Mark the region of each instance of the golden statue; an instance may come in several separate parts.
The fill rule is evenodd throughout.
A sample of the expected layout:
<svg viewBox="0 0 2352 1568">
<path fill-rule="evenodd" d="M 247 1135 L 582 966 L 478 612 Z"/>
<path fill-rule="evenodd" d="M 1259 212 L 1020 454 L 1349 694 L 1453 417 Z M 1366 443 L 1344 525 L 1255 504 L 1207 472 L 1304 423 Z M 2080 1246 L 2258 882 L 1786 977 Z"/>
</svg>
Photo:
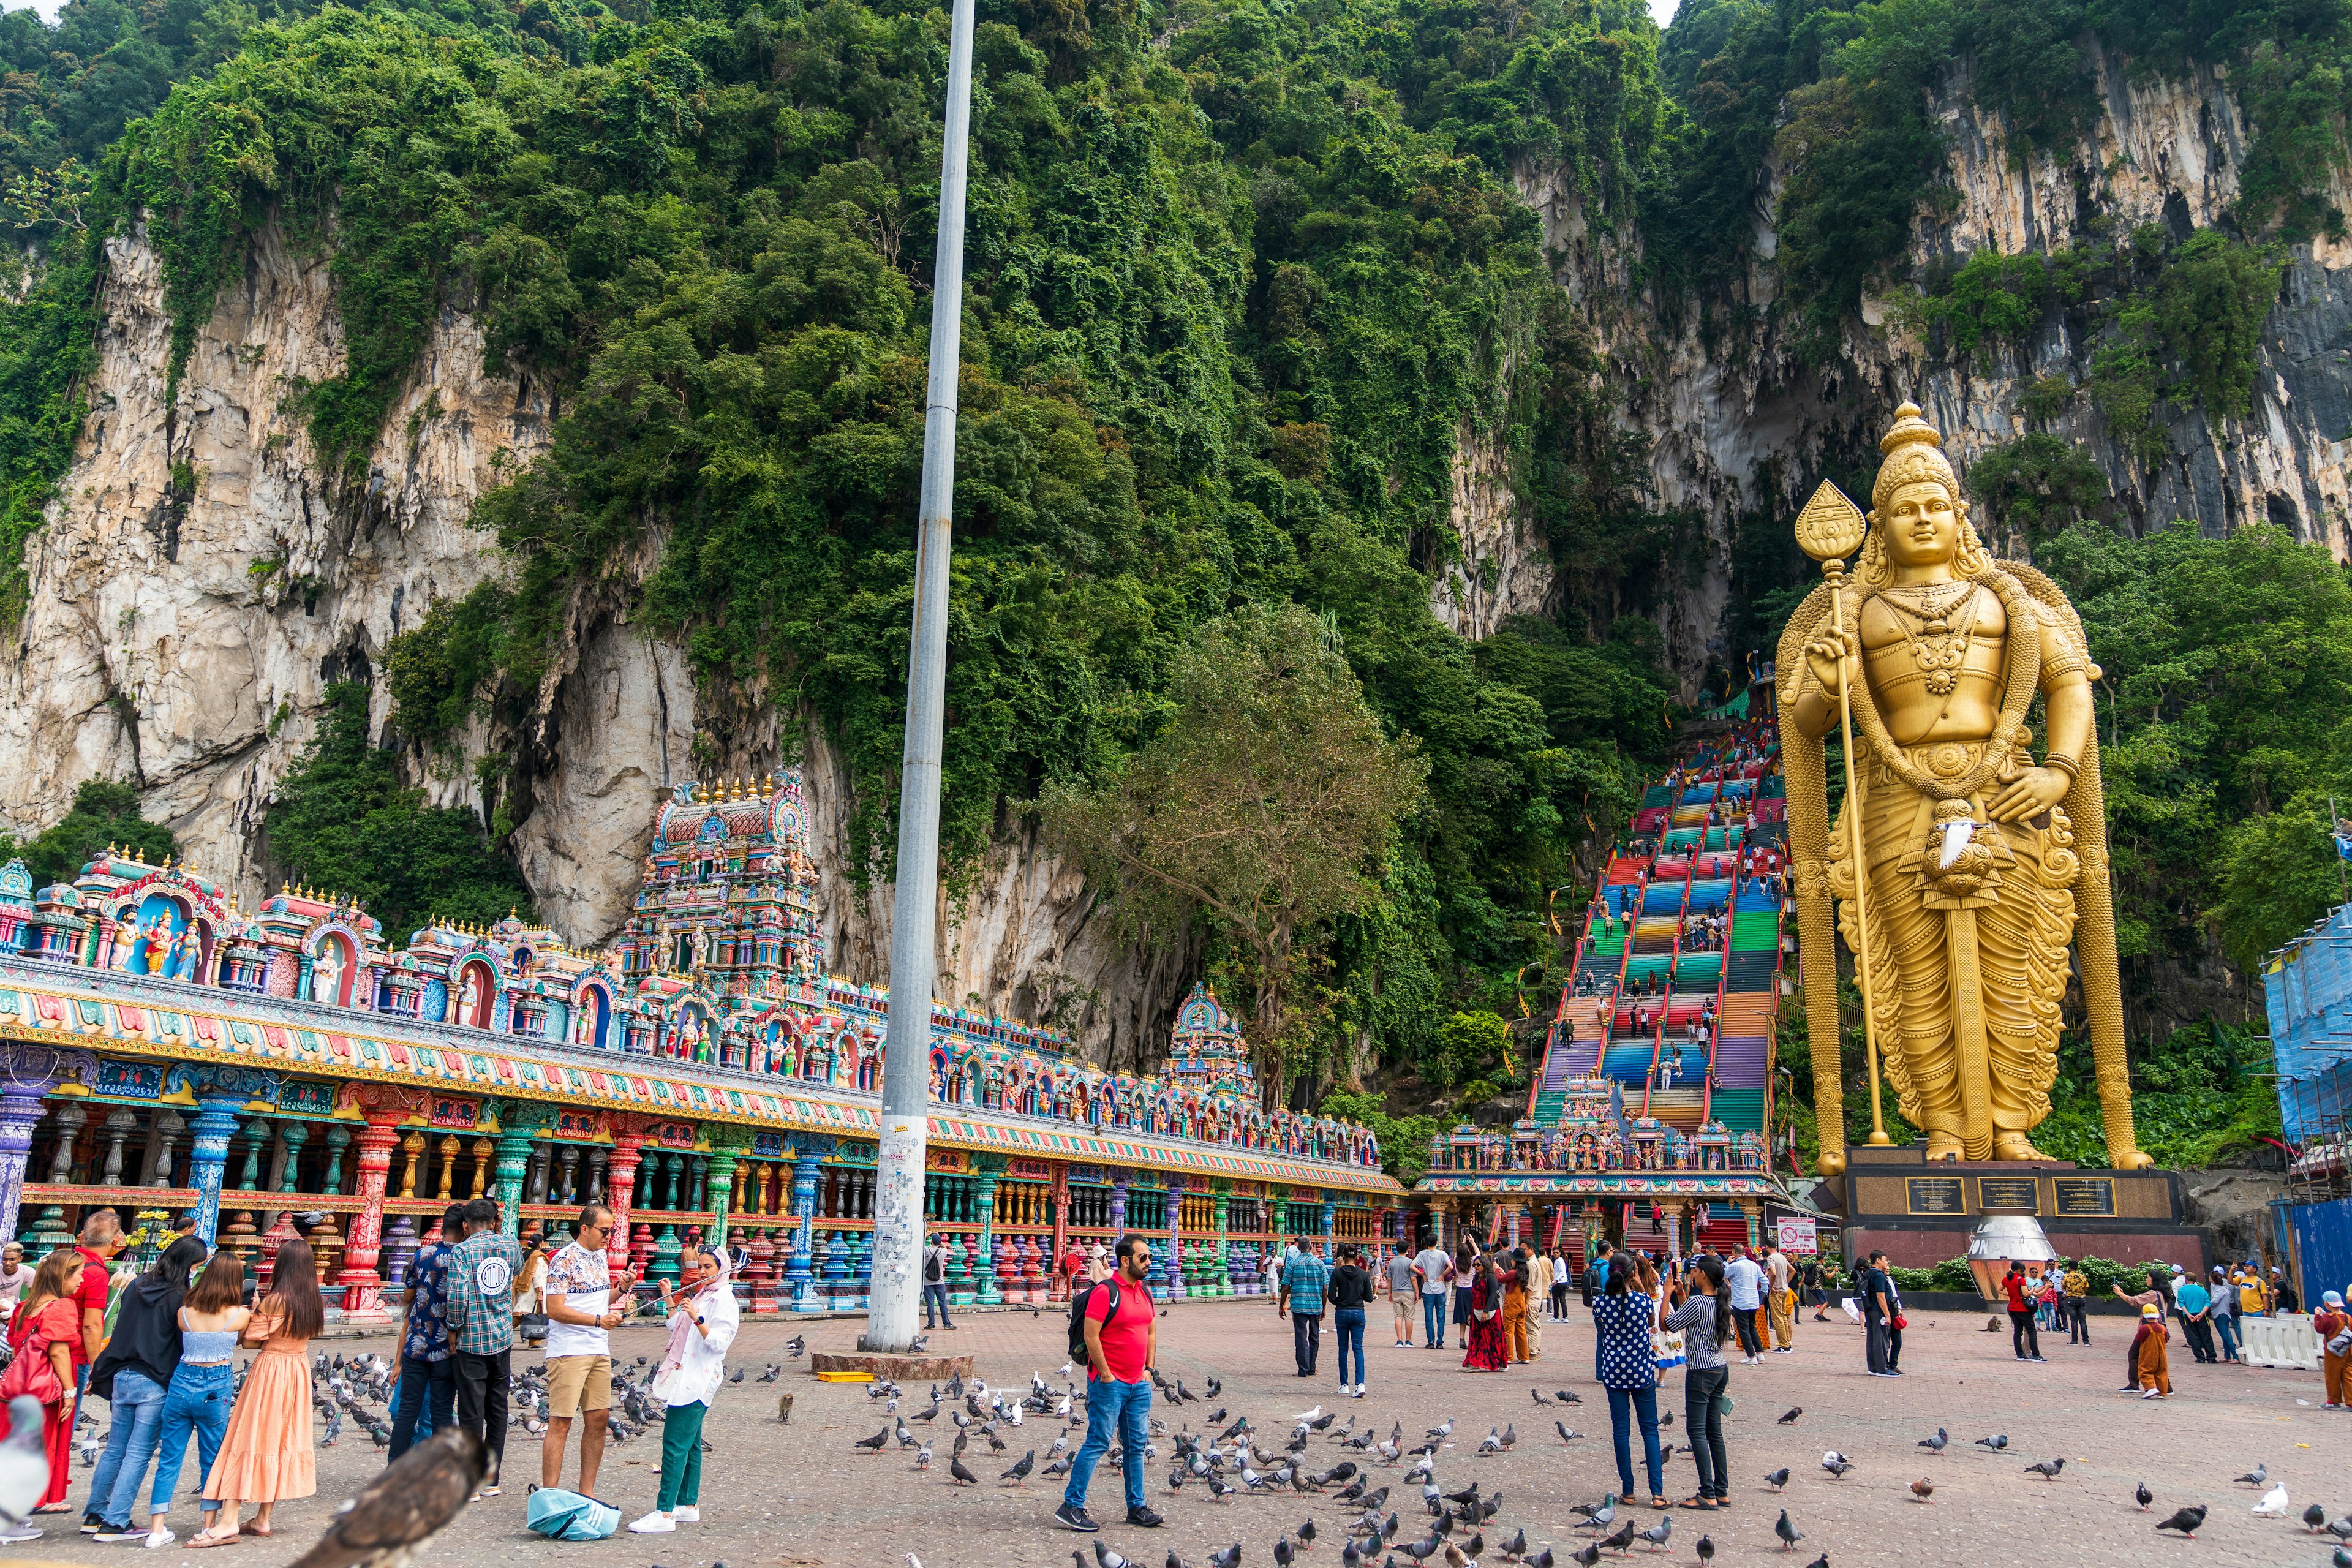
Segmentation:
<svg viewBox="0 0 2352 1568">
<path fill-rule="evenodd" d="M 1885 437 L 1868 522 L 1826 483 L 1799 519 L 1798 536 L 1826 577 L 1793 615 L 1778 650 L 1778 691 L 1784 721 L 1791 837 L 1824 1174 L 1845 1169 L 1832 899 L 1840 931 L 1856 955 L 1872 1060 L 1873 1142 L 1885 1143 L 1877 1099 L 1881 1065 L 1905 1118 L 1925 1133 L 1928 1159 L 2042 1159 L 2029 1134 L 2049 1113 L 2072 942 L 2080 963 L 2111 1164 L 2129 1169 L 2152 1163 L 2136 1146 L 2131 1116 L 2091 685 L 2095 677 L 2079 617 L 2057 586 L 2030 565 L 1991 560 L 1974 531 L 1939 435 L 1906 403 Z M 1847 792 L 1834 831 L 1828 818 L 1823 738 L 1843 731 Z M 2043 701 L 2046 755 L 2034 763 L 2027 715 L 2037 693 Z M 1863 544 L 1854 581 L 1845 579 L 1843 557 Z M 1857 885 L 1857 853 L 1870 871 Z"/>
</svg>

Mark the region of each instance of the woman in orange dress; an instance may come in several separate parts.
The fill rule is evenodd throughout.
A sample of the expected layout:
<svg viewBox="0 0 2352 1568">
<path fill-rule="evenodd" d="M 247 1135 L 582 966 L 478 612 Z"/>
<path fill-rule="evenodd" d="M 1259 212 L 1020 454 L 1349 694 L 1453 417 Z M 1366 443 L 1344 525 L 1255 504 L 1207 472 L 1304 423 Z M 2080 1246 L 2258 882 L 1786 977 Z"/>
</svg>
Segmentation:
<svg viewBox="0 0 2352 1568">
<path fill-rule="evenodd" d="M 221 1505 L 214 1524 L 188 1539 L 187 1547 L 209 1548 L 235 1542 L 241 1535 L 269 1537 L 275 1502 L 315 1495 L 316 1479 L 311 1431 L 311 1386 L 307 1345 L 323 1325 L 324 1312 L 312 1251 L 305 1241 L 291 1238 L 282 1244 L 275 1258 L 271 1289 L 240 1335 L 241 1342 L 260 1347 L 238 1395 L 204 1491 L 207 1506 Z M 259 1503 L 254 1519 L 239 1523 L 239 1507 L 245 1500 Z"/>
<path fill-rule="evenodd" d="M 86 1259 L 70 1245 L 52 1252 L 40 1264 L 6 1331 L 13 1355 L 10 1382 L 42 1401 L 45 1447 L 49 1467 L 48 1483 L 36 1512 L 69 1512 L 66 1501 L 69 1489 L 74 1378 L 72 1356 L 82 1337 L 77 1293 Z M 12 1534 L 10 1539 L 37 1539 L 40 1531 L 26 1527 Z"/>
</svg>

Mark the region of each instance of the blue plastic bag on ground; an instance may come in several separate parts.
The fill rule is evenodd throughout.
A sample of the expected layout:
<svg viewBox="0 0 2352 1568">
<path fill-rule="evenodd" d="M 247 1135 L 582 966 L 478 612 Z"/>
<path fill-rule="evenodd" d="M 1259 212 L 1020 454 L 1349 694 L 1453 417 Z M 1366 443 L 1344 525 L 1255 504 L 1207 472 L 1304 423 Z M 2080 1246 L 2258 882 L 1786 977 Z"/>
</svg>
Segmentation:
<svg viewBox="0 0 2352 1568">
<path fill-rule="evenodd" d="M 577 1492 L 543 1487 L 530 1493 L 527 1506 L 527 1528 L 550 1539 L 587 1542 L 609 1538 L 619 1529 L 621 1519 L 619 1508 Z"/>
</svg>

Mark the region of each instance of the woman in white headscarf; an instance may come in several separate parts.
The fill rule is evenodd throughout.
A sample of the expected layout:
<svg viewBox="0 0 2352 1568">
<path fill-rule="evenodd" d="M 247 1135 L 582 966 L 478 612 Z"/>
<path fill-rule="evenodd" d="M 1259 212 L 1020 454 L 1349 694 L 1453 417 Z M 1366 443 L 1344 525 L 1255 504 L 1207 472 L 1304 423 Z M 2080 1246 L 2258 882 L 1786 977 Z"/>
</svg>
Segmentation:
<svg viewBox="0 0 2352 1568">
<path fill-rule="evenodd" d="M 677 1287 L 666 1287 L 662 1300 L 674 1307 L 667 1321 L 670 1339 L 652 1389 L 668 1406 L 663 1426 L 660 1485 L 656 1508 L 627 1526 L 633 1532 L 670 1533 L 680 1523 L 698 1523 L 702 1431 L 705 1418 L 723 1380 L 725 1359 L 740 1327 L 740 1309 L 729 1279 L 730 1270 L 724 1251 L 695 1243 L 680 1251 L 680 1279 Z"/>
</svg>

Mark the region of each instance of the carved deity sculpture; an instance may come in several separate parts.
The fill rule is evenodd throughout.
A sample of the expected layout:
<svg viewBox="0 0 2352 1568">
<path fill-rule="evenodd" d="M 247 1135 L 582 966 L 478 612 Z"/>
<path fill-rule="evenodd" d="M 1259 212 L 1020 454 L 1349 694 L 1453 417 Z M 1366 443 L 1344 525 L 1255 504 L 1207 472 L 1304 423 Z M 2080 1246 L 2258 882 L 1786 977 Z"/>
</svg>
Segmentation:
<svg viewBox="0 0 2352 1568">
<path fill-rule="evenodd" d="M 335 1004 L 339 999 L 339 984 L 342 969 L 337 959 L 335 944 L 331 941 L 321 943 L 314 960 L 311 983 L 310 1000 L 323 1004 Z"/>
<path fill-rule="evenodd" d="M 478 1022 L 477 1013 L 480 999 L 480 984 L 478 972 L 469 967 L 464 974 L 461 984 L 457 1023 L 466 1026 L 475 1026 Z"/>
<path fill-rule="evenodd" d="M 1925 1133 L 1927 1159 L 2040 1159 L 2029 1134 L 2048 1114 L 2072 941 L 2079 952 L 2112 1163 L 2144 1166 L 2131 1129 L 2090 682 L 2096 678 L 2079 618 L 2058 588 L 2032 566 L 1991 560 L 1975 533 L 1937 433 L 1907 404 L 1884 440 L 1865 543 L 1852 506 L 1827 486 L 1799 521 L 1800 538 L 1828 577 L 1792 616 L 1779 652 L 1781 711 L 1800 736 L 1787 750 L 1794 858 L 1816 1069 L 1817 1105 L 1840 1103 L 1833 947 L 1828 927 L 1832 897 L 1840 931 L 1863 964 L 1873 1044 L 1905 1118 Z M 1850 709 L 1852 784 L 1834 827 L 1828 822 L 1823 737 L 1842 728 L 1841 698 Z M 1823 1172 L 1843 1169 L 1843 1129 L 1832 1116 L 1822 1124 Z M 2035 763 L 2027 713 L 2037 694 L 2044 704 L 2046 754 Z M 1864 544 L 1853 579 L 1844 578 L 1841 559 L 1855 542 Z M 1866 880 L 1856 887 L 1856 812 Z"/>
<path fill-rule="evenodd" d="M 135 951 L 144 933 L 136 912 L 116 921 L 111 956 L 112 966 L 119 971 L 130 971 L 134 961 Z"/>
</svg>

